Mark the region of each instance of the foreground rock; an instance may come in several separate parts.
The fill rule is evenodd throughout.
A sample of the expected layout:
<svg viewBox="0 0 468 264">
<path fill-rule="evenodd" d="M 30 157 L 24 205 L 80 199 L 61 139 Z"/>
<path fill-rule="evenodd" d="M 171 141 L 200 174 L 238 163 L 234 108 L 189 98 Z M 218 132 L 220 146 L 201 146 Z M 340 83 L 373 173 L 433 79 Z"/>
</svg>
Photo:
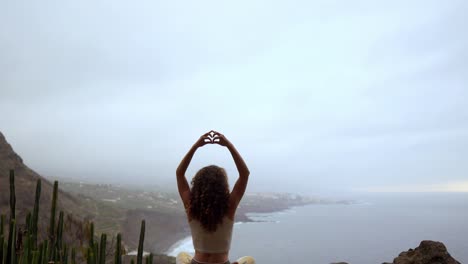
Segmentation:
<svg viewBox="0 0 468 264">
<path fill-rule="evenodd" d="M 444 244 L 440 242 L 430 241 L 425 240 L 420 243 L 419 247 L 400 253 L 398 257 L 393 260 L 392 264 L 461 264 L 452 257 L 448 252 Z"/>
</svg>

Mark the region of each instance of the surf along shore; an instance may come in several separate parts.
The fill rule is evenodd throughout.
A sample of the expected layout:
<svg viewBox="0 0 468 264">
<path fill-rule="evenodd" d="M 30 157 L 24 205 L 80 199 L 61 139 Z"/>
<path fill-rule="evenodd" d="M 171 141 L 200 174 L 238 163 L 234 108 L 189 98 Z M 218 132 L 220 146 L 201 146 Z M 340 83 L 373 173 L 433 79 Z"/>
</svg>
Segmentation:
<svg viewBox="0 0 468 264">
<path fill-rule="evenodd" d="M 134 225 L 145 218 L 146 224 L 145 248 L 154 253 L 165 253 L 178 242 L 190 236 L 190 232 L 183 207 L 178 194 L 174 191 L 165 191 L 157 186 L 147 186 L 143 188 L 138 186 L 125 186 L 78 182 L 72 182 L 61 179 L 61 188 L 77 196 L 84 201 L 89 201 L 98 212 L 97 219 L 93 219 L 97 230 L 111 234 L 121 231 L 128 251 L 136 249 L 138 245 L 139 225 Z M 242 200 L 236 215 L 235 222 L 254 222 L 254 220 L 248 217 L 248 213 L 271 213 L 286 210 L 292 207 L 313 204 L 323 204 L 352 203 L 345 200 L 339 201 L 303 196 L 287 193 L 247 193 Z"/>
<path fill-rule="evenodd" d="M 237 211 L 235 220 L 236 224 L 251 222 L 262 222 L 265 220 L 255 220 L 248 216 L 253 213 L 274 213 L 284 211 L 299 206 L 303 206 L 313 204 L 350 204 L 354 201 L 346 200 L 334 200 L 315 198 L 286 193 L 251 193 L 245 195 Z M 190 239 L 190 231 L 184 214 L 183 219 L 184 223 L 182 223 L 183 229 L 181 232 L 169 234 L 168 235 L 166 243 L 162 243 L 158 246 L 159 252 L 172 255 L 170 251 L 174 251 L 180 248 L 184 248 L 184 244 L 188 244 Z"/>
</svg>

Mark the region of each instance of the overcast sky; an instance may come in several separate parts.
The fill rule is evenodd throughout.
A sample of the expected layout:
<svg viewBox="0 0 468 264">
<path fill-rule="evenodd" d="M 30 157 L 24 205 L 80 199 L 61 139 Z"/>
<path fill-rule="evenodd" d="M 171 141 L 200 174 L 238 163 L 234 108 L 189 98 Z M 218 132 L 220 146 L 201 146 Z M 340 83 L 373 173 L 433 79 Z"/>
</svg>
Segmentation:
<svg viewBox="0 0 468 264">
<path fill-rule="evenodd" d="M 224 133 L 236 146 L 251 169 L 250 191 L 282 191 L 319 193 L 360 190 L 389 191 L 468 190 L 468 1 L 373 1 L 152 1 L 93 0 L 71 1 L 0 1 L 0 129 L 28 165 L 43 175 L 86 179 L 110 182 L 175 185 L 175 170 L 181 158 L 200 135 L 212 128 Z M 211 144 L 198 151 L 189 170 L 190 175 L 204 165 L 217 164 L 226 167 L 233 181 L 236 171 L 227 149 Z"/>
</svg>

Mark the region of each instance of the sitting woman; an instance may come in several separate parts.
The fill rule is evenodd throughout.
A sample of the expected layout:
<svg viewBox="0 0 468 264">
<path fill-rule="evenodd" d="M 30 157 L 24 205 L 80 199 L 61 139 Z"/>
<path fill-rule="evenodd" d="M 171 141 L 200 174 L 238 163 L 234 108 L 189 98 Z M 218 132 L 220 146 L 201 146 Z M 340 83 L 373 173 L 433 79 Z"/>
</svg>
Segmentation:
<svg viewBox="0 0 468 264">
<path fill-rule="evenodd" d="M 185 156 L 176 170 L 178 189 L 185 208 L 192 236 L 195 253 L 193 257 L 184 252 L 180 253 L 175 260 L 177 264 L 219 263 L 225 264 L 229 264 L 229 253 L 236 210 L 247 186 L 249 171 L 244 161 L 233 145 L 221 134 L 214 131 L 210 131 L 199 138 Z M 185 173 L 196 150 L 207 144 L 218 144 L 228 148 L 234 160 L 236 166 L 239 173 L 239 177 L 234 186 L 232 192 L 230 192 L 226 173 L 223 168 L 213 165 L 200 169 L 192 179 L 190 189 L 186 178 Z M 233 263 L 248 264 L 255 264 L 254 258 L 249 257 L 242 257 Z"/>
</svg>

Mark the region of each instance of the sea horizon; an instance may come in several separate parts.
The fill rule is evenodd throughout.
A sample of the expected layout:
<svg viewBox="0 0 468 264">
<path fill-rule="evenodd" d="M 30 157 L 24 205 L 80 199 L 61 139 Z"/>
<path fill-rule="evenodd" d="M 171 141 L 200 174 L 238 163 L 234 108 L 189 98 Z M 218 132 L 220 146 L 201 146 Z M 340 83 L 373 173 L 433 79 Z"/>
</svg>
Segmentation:
<svg viewBox="0 0 468 264">
<path fill-rule="evenodd" d="M 328 263 L 344 261 L 350 263 L 377 263 L 390 262 L 403 251 L 417 247 L 422 240 L 432 240 L 444 243 L 449 253 L 461 263 L 468 263 L 468 237 L 461 235 L 468 230 L 468 193 L 444 193 L 440 192 L 424 193 L 363 193 L 354 197 L 355 203 L 347 205 L 340 204 L 295 206 L 287 210 L 271 213 L 248 213 L 254 222 L 241 222 L 235 224 L 230 257 L 232 261 L 243 255 L 250 255 L 255 257 L 258 263 L 281 263 L 287 260 L 293 262 L 303 260 L 305 251 L 307 260 L 316 263 Z M 191 236 L 187 236 L 173 244 L 165 253 L 171 256 L 175 256 L 182 251 L 194 254 Z M 277 256 L 271 252 L 278 252 Z"/>
</svg>

